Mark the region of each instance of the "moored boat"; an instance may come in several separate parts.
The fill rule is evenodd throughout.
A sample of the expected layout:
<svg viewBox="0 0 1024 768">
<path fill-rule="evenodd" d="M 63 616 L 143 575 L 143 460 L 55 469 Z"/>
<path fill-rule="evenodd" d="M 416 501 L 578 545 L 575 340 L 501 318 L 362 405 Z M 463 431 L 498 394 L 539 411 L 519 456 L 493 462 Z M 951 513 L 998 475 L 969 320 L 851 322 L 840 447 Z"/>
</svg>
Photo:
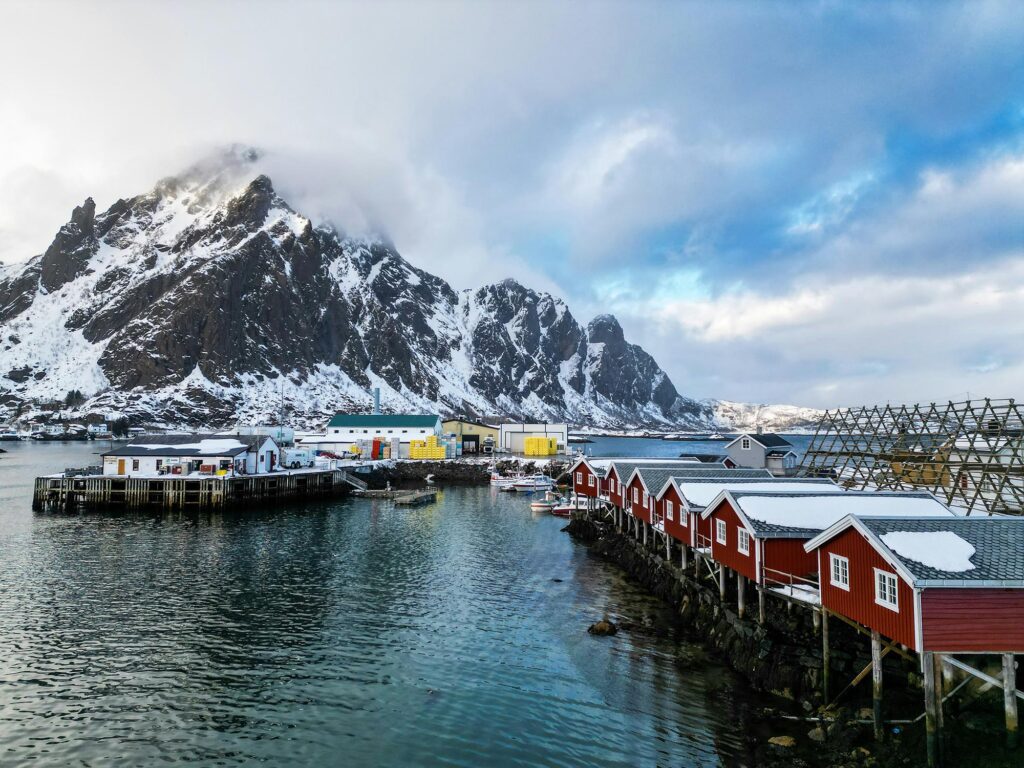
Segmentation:
<svg viewBox="0 0 1024 768">
<path fill-rule="evenodd" d="M 548 475 L 537 474 L 532 476 L 518 479 L 511 485 L 516 491 L 523 492 L 546 491 L 551 489 L 555 483 Z"/>
</svg>

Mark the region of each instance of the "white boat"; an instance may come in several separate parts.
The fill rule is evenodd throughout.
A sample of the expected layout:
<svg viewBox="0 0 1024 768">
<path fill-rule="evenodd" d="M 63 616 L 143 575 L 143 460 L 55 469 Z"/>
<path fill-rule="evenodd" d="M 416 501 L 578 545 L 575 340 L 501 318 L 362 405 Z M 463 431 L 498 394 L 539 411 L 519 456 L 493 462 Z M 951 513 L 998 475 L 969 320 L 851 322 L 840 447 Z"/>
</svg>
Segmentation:
<svg viewBox="0 0 1024 768">
<path fill-rule="evenodd" d="M 555 483 L 548 475 L 539 474 L 528 477 L 522 478 L 513 483 L 512 486 L 516 491 L 523 492 L 545 491 L 551 489 Z"/>
<path fill-rule="evenodd" d="M 501 475 L 496 472 L 492 471 L 490 478 L 490 485 L 502 489 L 512 489 L 513 484 L 518 481 L 523 479 L 522 476 L 506 477 Z"/>
<path fill-rule="evenodd" d="M 586 509 L 587 505 L 587 497 L 583 496 L 576 496 L 575 498 L 563 499 L 550 510 L 552 515 L 560 517 L 570 517 L 573 511 Z"/>
<path fill-rule="evenodd" d="M 16 431 L 12 430 L 4 430 L 0 432 L 0 441 L 19 441 L 22 439 L 20 434 Z"/>
</svg>

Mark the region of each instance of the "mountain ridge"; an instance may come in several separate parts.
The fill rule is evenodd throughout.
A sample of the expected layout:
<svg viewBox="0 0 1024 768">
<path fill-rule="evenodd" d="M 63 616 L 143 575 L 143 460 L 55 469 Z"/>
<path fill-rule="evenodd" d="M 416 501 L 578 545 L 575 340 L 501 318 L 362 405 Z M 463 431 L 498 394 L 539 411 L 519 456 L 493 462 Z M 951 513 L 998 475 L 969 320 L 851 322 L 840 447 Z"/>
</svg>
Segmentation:
<svg viewBox="0 0 1024 768">
<path fill-rule="evenodd" d="M 628 341 L 615 317 L 601 314 L 583 326 L 562 299 L 508 280 L 457 292 L 446 281 L 412 265 L 384 237 L 349 237 L 328 224 L 315 225 L 278 195 L 268 176 L 260 174 L 235 187 L 235 175 L 205 170 L 161 180 L 150 192 L 117 201 L 100 213 L 91 197 L 78 206 L 43 254 L 0 270 L 0 418 L 26 418 L 79 391 L 84 399 L 75 412 L 114 411 L 143 422 L 221 426 L 240 421 L 264 421 L 284 414 L 298 425 L 314 425 L 335 410 L 365 410 L 371 388 L 380 387 L 385 408 L 439 410 L 447 414 L 565 421 L 611 427 L 640 426 L 673 429 L 719 426 L 714 402 L 684 398 L 650 354 Z"/>
</svg>

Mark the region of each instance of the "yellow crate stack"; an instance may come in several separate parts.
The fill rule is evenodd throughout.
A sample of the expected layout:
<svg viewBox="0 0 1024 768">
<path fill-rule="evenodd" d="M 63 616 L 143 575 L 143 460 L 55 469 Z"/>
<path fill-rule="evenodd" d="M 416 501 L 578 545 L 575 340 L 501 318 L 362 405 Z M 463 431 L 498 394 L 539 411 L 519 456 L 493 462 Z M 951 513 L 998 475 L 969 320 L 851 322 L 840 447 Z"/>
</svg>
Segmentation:
<svg viewBox="0 0 1024 768">
<path fill-rule="evenodd" d="M 439 445 L 437 436 L 431 435 L 425 440 L 412 440 L 410 443 L 410 458 L 415 459 L 446 459 L 446 450 L 444 445 Z"/>
<path fill-rule="evenodd" d="M 528 456 L 549 456 L 557 454 L 557 438 L 553 437 L 526 437 L 524 440 L 524 453 Z"/>
</svg>

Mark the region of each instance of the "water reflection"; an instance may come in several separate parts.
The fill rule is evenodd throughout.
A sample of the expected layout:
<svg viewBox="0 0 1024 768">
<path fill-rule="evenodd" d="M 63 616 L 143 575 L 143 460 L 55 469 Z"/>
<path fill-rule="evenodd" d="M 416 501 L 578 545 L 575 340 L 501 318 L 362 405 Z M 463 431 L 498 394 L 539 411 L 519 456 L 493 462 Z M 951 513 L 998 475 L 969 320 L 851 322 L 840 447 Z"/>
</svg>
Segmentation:
<svg viewBox="0 0 1024 768">
<path fill-rule="evenodd" d="M 744 705 L 733 677 L 711 660 L 681 669 L 675 653 L 685 641 L 666 609 L 559 531 L 565 521 L 532 513 L 524 501 L 484 488 L 449 488 L 436 504 L 407 510 L 382 501 L 356 500 L 209 515 L 32 515 L 28 508 L 29 485 L 21 492 L 0 460 L 0 486 L 7 499 L 0 516 L 0 666 L 0 762 L 138 764 L 164 759 L 225 763 L 292 762 L 357 765 L 735 765 L 747 760 L 737 719 Z M 605 613 L 638 628 L 608 639 L 588 636 L 585 626 Z M 38 465 L 47 453 L 32 449 L 11 466 Z"/>
</svg>

